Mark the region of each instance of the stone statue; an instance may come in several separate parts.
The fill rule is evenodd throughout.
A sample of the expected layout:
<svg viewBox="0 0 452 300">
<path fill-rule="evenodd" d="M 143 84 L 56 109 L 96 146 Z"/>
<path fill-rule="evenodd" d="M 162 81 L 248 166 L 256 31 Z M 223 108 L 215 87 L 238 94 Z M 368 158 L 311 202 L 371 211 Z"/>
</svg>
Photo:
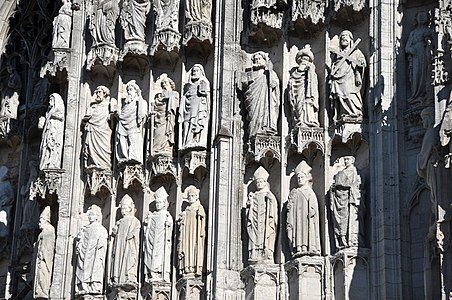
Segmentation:
<svg viewBox="0 0 452 300">
<path fill-rule="evenodd" d="M 292 73 L 289 80 L 289 94 L 294 120 L 295 128 L 304 127 L 319 127 L 320 125 L 318 120 L 319 102 L 318 82 L 317 75 L 315 71 L 315 65 L 313 64 L 314 56 L 310 48 L 310 45 L 306 45 L 303 49 L 298 52 L 296 56 L 296 61 L 299 65 Z"/>
<path fill-rule="evenodd" d="M 288 200 L 287 207 L 287 231 L 293 257 L 304 255 L 320 255 L 321 246 L 320 248 L 319 210 L 317 197 L 310 185 L 312 181 L 311 168 L 304 160 L 296 167 L 295 172 L 297 177 L 298 187 L 291 190 Z"/>
<path fill-rule="evenodd" d="M 431 82 L 431 75 L 429 71 L 429 65 L 431 64 L 432 56 L 431 52 L 432 50 L 432 44 L 434 36 L 434 31 L 428 27 L 430 20 L 428 13 L 425 11 L 419 11 L 416 15 L 416 28 L 410 32 L 405 48 L 405 52 L 408 54 L 409 68 L 409 77 L 411 85 L 411 96 L 408 101 L 412 104 L 418 104 L 424 101 L 427 93 L 427 89 Z"/>
<path fill-rule="evenodd" d="M 77 263 L 75 281 L 75 291 L 77 295 L 90 294 L 102 294 L 103 290 L 103 284 L 105 263 L 105 259 L 107 247 L 108 232 L 101 223 L 102 217 L 102 209 L 96 205 L 91 205 L 87 212 L 89 224 L 81 228 L 76 238 L 76 247 Z"/>
<path fill-rule="evenodd" d="M 42 137 L 40 147 L 40 170 L 42 171 L 48 169 L 60 169 L 61 163 L 63 144 L 64 136 L 65 110 L 63 99 L 58 93 L 52 93 L 49 98 L 49 106 L 45 116 L 39 118 L 38 128 L 43 129 Z"/>
<path fill-rule="evenodd" d="M 330 204 L 332 212 L 336 246 L 337 250 L 349 247 L 353 247 L 364 246 L 363 234 L 365 207 L 365 203 L 362 194 L 362 186 L 364 183 L 355 166 L 354 167 L 355 158 L 352 156 L 345 156 L 343 159 L 345 168 L 337 173 L 333 178 L 334 182 L 330 189 Z"/>
<path fill-rule="evenodd" d="M 183 127 L 181 149 L 195 148 L 196 147 L 207 148 L 207 138 L 209 122 L 211 97 L 210 92 L 210 83 L 206 77 L 203 66 L 199 64 L 195 64 L 190 70 L 189 81 L 184 87 L 184 91 L 181 103 L 180 114 L 180 121 Z"/>
<path fill-rule="evenodd" d="M 123 197 L 120 203 L 121 213 L 123 217 L 117 221 L 116 225 L 113 229 L 114 242 L 112 254 L 112 264 L 111 281 L 114 286 L 122 286 L 126 285 L 136 287 L 138 283 L 137 279 L 139 252 L 140 230 L 141 225 L 139 220 L 134 215 L 136 210 L 132 198 L 126 194 Z"/>
<path fill-rule="evenodd" d="M 202 275 L 204 260 L 204 249 L 206 234 L 206 213 L 199 199 L 200 190 L 193 186 L 187 187 L 188 205 L 181 214 L 178 220 L 179 226 L 179 241 L 178 248 L 179 270 L 182 275 L 189 275 L 200 276 Z"/>
<path fill-rule="evenodd" d="M 116 142 L 116 156 L 119 163 L 124 163 L 128 162 L 143 164 L 143 142 L 144 144 L 143 132 L 144 124 L 147 113 L 147 103 L 142 96 L 140 87 L 136 84 L 135 80 L 131 80 L 126 84 L 127 96 L 123 100 L 122 108 L 118 114 L 118 122 L 116 131 L 117 135 Z"/>
<path fill-rule="evenodd" d="M 334 110 L 334 121 L 350 121 L 361 122 L 363 118 L 363 103 L 361 93 L 363 76 L 366 65 L 366 61 L 363 54 L 357 47 L 359 40 L 353 43 L 353 36 L 350 31 L 346 30 L 341 32 L 339 39 L 339 51 L 333 50 L 335 57 L 332 63 L 330 77 L 330 97 Z"/>
<path fill-rule="evenodd" d="M 7 248 L 9 238 L 11 229 L 11 215 L 14 202 L 15 199 L 13 187 L 8 179 L 8 168 L 5 166 L 1 166 L 0 169 L 0 252 L 5 252 Z"/>
<path fill-rule="evenodd" d="M 119 13 L 119 1 L 115 0 L 99 0 L 95 2 L 98 6 L 93 7 L 93 13 L 90 17 L 90 23 L 89 27 L 91 34 L 93 38 L 93 47 L 106 45 L 108 46 L 115 47 L 115 28 Z"/>
<path fill-rule="evenodd" d="M 277 232 L 278 210 L 278 204 L 276 198 L 269 188 L 268 180 L 269 174 L 261 165 L 254 173 L 254 182 L 256 186 L 256 191 L 249 193 L 246 207 L 247 225 L 247 230 L 249 238 L 249 243 L 248 247 L 249 251 L 249 262 L 254 263 L 262 261 L 273 263 L 275 258 L 273 257 L 275 246 L 275 241 Z"/>
<path fill-rule="evenodd" d="M 62 0 L 62 5 L 59 11 L 59 13 L 55 18 L 53 22 L 53 30 L 52 49 L 59 49 L 64 48 L 62 49 L 70 48 L 70 40 L 72 20 L 72 5 L 71 1 L 67 0 Z"/>
<path fill-rule="evenodd" d="M 0 117 L 5 117 L 11 119 L 17 119 L 18 109 L 19 103 L 19 97 L 20 91 L 22 87 L 22 82 L 19 74 L 11 65 L 7 65 L 7 70 L 9 74 L 7 86 L 4 90 L 3 95 L 3 99 L 1 105 L 0 113 Z"/>
<path fill-rule="evenodd" d="M 156 14 L 156 18 L 155 25 L 157 33 L 167 31 L 175 32 L 178 33 L 179 15 L 179 7 L 180 1 L 176 0 L 159 0 L 153 2 L 154 10 Z"/>
<path fill-rule="evenodd" d="M 50 289 L 52 277 L 55 242 L 55 230 L 50 221 L 51 215 L 49 206 L 46 206 L 40 216 L 39 226 L 41 230 L 36 245 L 35 271 L 34 278 L 33 295 L 34 299 L 50 299 Z"/>
<path fill-rule="evenodd" d="M 176 116 L 177 110 L 179 106 L 179 94 L 176 90 L 175 82 L 164 73 L 157 79 L 157 83 L 161 86 L 162 90 L 155 95 L 155 99 L 153 107 L 154 121 L 154 132 L 152 149 L 154 154 L 166 153 L 172 155 L 175 142 Z"/>
<path fill-rule="evenodd" d="M 277 124 L 279 114 L 280 102 L 280 82 L 276 73 L 272 70 L 271 63 L 267 54 L 261 51 L 254 53 L 252 59 L 253 64 L 252 69 L 247 71 L 246 75 L 246 79 L 243 83 L 245 90 L 244 96 L 245 102 L 245 107 L 247 111 L 248 128 L 249 136 L 254 138 L 257 134 L 276 135 L 278 131 Z"/>
<path fill-rule="evenodd" d="M 110 90 L 104 86 L 98 86 L 95 91 L 95 100 L 90 105 L 87 110 L 87 112 L 83 119 L 85 126 L 84 154 L 85 168 L 88 169 L 93 168 L 101 170 L 111 170 L 111 141 L 112 131 L 110 127 L 110 115 L 111 111 L 110 106 Z"/>
<path fill-rule="evenodd" d="M 173 225 L 173 219 L 171 215 L 167 210 L 168 201 L 167 203 L 168 195 L 164 187 L 160 187 L 154 194 L 154 199 L 156 207 L 156 212 L 149 212 L 144 222 L 144 251 L 145 281 L 148 282 L 159 281 L 170 282 L 171 280 L 171 252 Z"/>
<path fill-rule="evenodd" d="M 121 16 L 120 15 L 121 24 L 124 30 L 124 34 L 126 42 L 135 41 L 144 42 L 146 35 L 145 29 L 146 21 L 146 17 L 150 10 L 150 0 L 124 0 L 122 5 Z"/>
<path fill-rule="evenodd" d="M 186 19 L 184 39 L 185 43 L 189 41 L 193 37 L 201 41 L 207 40 L 211 40 L 212 26 L 211 16 L 212 6 L 212 0 L 185 0 L 185 21 Z"/>
</svg>

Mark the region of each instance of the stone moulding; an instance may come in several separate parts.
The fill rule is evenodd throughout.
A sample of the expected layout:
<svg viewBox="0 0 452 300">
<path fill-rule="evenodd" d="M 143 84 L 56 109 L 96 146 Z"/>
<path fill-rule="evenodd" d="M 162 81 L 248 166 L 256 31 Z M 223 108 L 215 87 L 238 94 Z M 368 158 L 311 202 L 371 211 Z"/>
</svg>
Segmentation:
<svg viewBox="0 0 452 300">
<path fill-rule="evenodd" d="M 308 149 L 310 144 L 314 144 L 318 150 L 320 150 L 323 154 L 325 149 L 324 142 L 324 133 L 323 128 L 305 127 L 300 127 L 292 131 L 291 139 L 291 143 L 296 146 L 297 152 L 301 154 L 303 151 Z"/>
<path fill-rule="evenodd" d="M 278 136 L 273 136 L 258 134 L 249 142 L 249 152 L 253 157 L 254 160 L 258 162 L 263 158 L 268 158 L 269 156 L 281 162 L 281 138 Z"/>
<path fill-rule="evenodd" d="M 112 172 L 108 170 L 91 169 L 87 169 L 89 170 L 86 170 L 87 178 L 87 184 L 90 190 L 90 193 L 93 197 L 96 193 L 100 192 L 103 187 L 107 189 L 110 194 L 114 193 L 113 192 L 112 187 Z"/>
</svg>

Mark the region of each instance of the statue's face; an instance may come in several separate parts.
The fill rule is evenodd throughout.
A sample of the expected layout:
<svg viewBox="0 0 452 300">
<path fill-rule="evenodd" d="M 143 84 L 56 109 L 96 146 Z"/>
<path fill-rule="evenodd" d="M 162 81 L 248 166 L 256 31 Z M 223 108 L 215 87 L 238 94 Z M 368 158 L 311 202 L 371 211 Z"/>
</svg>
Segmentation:
<svg viewBox="0 0 452 300">
<path fill-rule="evenodd" d="M 94 211 L 90 209 L 88 212 L 88 219 L 90 223 L 98 222 L 99 218 L 98 214 Z"/>
<path fill-rule="evenodd" d="M 255 182 L 257 190 L 261 190 L 265 188 L 267 183 L 267 181 L 265 179 L 259 178 L 255 180 Z"/>
<path fill-rule="evenodd" d="M 419 12 L 417 16 L 417 20 L 418 24 L 427 24 L 429 20 L 428 15 L 426 12 Z"/>
<path fill-rule="evenodd" d="M 202 73 L 199 67 L 193 67 L 191 71 L 191 77 L 193 80 L 197 80 L 201 77 Z"/>
<path fill-rule="evenodd" d="M 121 213 L 123 216 L 127 216 L 132 214 L 132 208 L 129 204 L 125 203 L 122 203 L 121 206 Z"/>
<path fill-rule="evenodd" d="M 137 92 L 135 88 L 132 86 L 128 86 L 127 88 L 127 92 L 130 97 L 131 95 L 131 98 L 135 98 L 137 96 Z"/>
<path fill-rule="evenodd" d="M 160 211 L 165 209 L 166 207 L 166 199 L 164 198 L 157 198 L 155 199 L 156 203 L 156 207 L 157 211 Z"/>
<path fill-rule="evenodd" d="M 164 79 L 163 81 L 162 79 L 161 86 L 164 90 L 170 91 L 171 90 L 172 90 L 171 84 L 169 80 L 168 79 Z"/>
<path fill-rule="evenodd" d="M 192 190 L 188 192 L 188 201 L 190 204 L 195 202 L 199 200 L 199 192 L 194 190 Z"/>
<path fill-rule="evenodd" d="M 97 88 L 95 94 L 96 92 L 96 99 L 98 102 L 102 102 L 106 96 L 106 93 L 102 90 L 104 89 Z"/>
<path fill-rule="evenodd" d="M 258 54 L 253 57 L 253 65 L 257 67 L 260 67 L 265 66 L 266 62 L 265 58 L 262 55 Z"/>
<path fill-rule="evenodd" d="M 344 159 L 344 163 L 346 167 L 348 167 L 352 165 L 353 165 L 354 161 L 351 157 L 345 157 Z"/>
<path fill-rule="evenodd" d="M 303 186 L 307 184 L 309 180 L 308 175 L 303 173 L 298 173 L 297 176 L 297 181 L 299 186 Z"/>
<path fill-rule="evenodd" d="M 340 40 L 340 45 L 344 48 L 348 47 L 351 43 L 351 38 L 349 34 L 347 33 L 343 33 L 342 35 L 341 33 Z"/>
<path fill-rule="evenodd" d="M 49 107 L 51 108 L 55 106 L 55 98 L 52 94 L 49 98 Z"/>
</svg>

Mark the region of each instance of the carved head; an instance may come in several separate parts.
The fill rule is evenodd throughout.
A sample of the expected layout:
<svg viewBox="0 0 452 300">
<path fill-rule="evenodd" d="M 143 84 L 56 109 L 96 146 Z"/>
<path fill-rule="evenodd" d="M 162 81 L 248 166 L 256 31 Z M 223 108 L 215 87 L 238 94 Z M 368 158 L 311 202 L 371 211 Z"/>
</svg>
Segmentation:
<svg viewBox="0 0 452 300">
<path fill-rule="evenodd" d="M 424 128 L 428 128 L 432 127 L 435 122 L 435 111 L 434 107 L 426 107 L 428 108 L 424 108 L 421 112 L 421 116 L 422 122 Z"/>
<path fill-rule="evenodd" d="M 353 35 L 349 30 L 345 30 L 340 33 L 339 40 L 341 48 L 346 48 L 352 45 L 353 41 Z"/>
<path fill-rule="evenodd" d="M 205 78 L 205 72 L 203 66 L 200 64 L 196 64 L 191 68 L 190 73 L 189 80 L 192 82 L 194 82 L 202 78 Z"/>
<path fill-rule="evenodd" d="M 415 21 L 415 23 L 418 25 L 428 25 L 430 20 L 430 16 L 428 12 L 423 10 L 416 12 Z"/>
<path fill-rule="evenodd" d="M 174 82 L 171 78 L 170 79 L 166 73 L 161 74 L 157 80 L 158 81 L 160 81 L 160 85 L 163 90 L 172 91 L 176 89 L 176 87 Z"/>
<path fill-rule="evenodd" d="M 261 165 L 255 172 L 253 177 L 257 190 L 261 190 L 267 187 L 268 186 L 268 182 L 267 182 L 269 175 L 269 174 Z"/>
<path fill-rule="evenodd" d="M 121 200 L 120 205 L 121 212 L 122 216 L 125 216 L 134 215 L 135 211 L 135 206 L 133 200 L 129 195 L 125 194 Z"/>
<path fill-rule="evenodd" d="M 354 165 L 355 161 L 355 157 L 353 156 L 344 156 L 343 158 L 345 167 L 348 167 Z"/>
<path fill-rule="evenodd" d="M 297 182 L 300 187 L 305 185 L 312 180 L 312 177 L 311 172 L 312 168 L 303 160 L 297 167 L 295 170 L 295 171 L 297 178 Z"/>
<path fill-rule="evenodd" d="M 199 199 L 200 190 L 196 187 L 192 185 L 186 189 L 188 202 L 191 204 L 197 202 Z"/>
<path fill-rule="evenodd" d="M 129 98 L 134 99 L 138 96 L 140 98 L 142 98 L 141 90 L 140 88 L 137 84 L 135 80 L 130 80 L 126 85 L 126 90 Z"/>
<path fill-rule="evenodd" d="M 61 96 L 57 93 L 52 93 L 49 97 L 49 110 L 54 108 L 54 110 L 59 111 L 64 111 L 64 102 Z"/>
<path fill-rule="evenodd" d="M 100 221 L 102 217 L 102 211 L 100 207 L 94 204 L 90 206 L 87 212 L 88 218 L 90 223 L 99 222 L 101 222 Z"/>
<path fill-rule="evenodd" d="M 110 96 L 110 90 L 105 86 L 98 86 L 95 91 L 96 98 L 96 102 L 101 102 L 106 99 L 106 98 Z"/>
<path fill-rule="evenodd" d="M 253 68 L 265 68 L 269 59 L 267 54 L 266 53 L 262 51 L 259 51 L 255 53 L 252 55 L 251 61 L 252 59 Z"/>
<path fill-rule="evenodd" d="M 314 60 L 314 55 L 312 51 L 311 50 L 311 46 L 308 44 L 306 44 L 303 49 L 298 52 L 296 56 L 296 62 L 299 64 L 303 62 L 304 61 L 308 61 L 312 63 Z"/>
<path fill-rule="evenodd" d="M 156 206 L 157 211 L 160 211 L 166 209 L 168 204 L 167 200 L 168 196 L 168 194 L 165 189 L 164 187 L 160 187 L 154 194 L 154 199 Z"/>
</svg>

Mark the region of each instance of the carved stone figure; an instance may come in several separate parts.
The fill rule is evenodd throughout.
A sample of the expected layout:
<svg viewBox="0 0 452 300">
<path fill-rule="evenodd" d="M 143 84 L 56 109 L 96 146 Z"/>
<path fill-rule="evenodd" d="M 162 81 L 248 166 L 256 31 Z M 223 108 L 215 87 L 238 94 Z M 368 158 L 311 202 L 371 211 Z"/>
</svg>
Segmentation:
<svg viewBox="0 0 452 300">
<path fill-rule="evenodd" d="M 334 110 L 334 121 L 353 121 L 360 122 L 363 118 L 363 105 L 361 93 L 364 70 L 366 66 L 366 61 L 364 55 L 357 47 L 359 40 L 353 43 L 353 36 L 350 31 L 346 30 L 341 32 L 339 39 L 339 51 L 332 50 L 336 57 L 333 60 L 330 77 L 330 86 L 331 84 L 330 97 Z"/>
<path fill-rule="evenodd" d="M 298 52 L 296 56 L 296 61 L 299 65 L 292 73 L 289 80 L 289 94 L 294 120 L 294 124 L 295 128 L 302 127 L 319 127 L 318 115 L 319 107 L 319 101 L 318 82 L 317 75 L 315 71 L 315 65 L 313 64 L 314 56 L 310 48 L 310 45 L 306 45 L 303 49 Z"/>
<path fill-rule="evenodd" d="M 52 278 L 53 264 L 55 244 L 55 228 L 51 225 L 50 220 L 51 215 L 49 206 L 46 206 L 40 216 L 39 226 L 41 230 L 36 245 L 35 272 L 34 278 L 33 295 L 34 299 L 50 299 L 50 289 Z"/>
<path fill-rule="evenodd" d="M 103 290 L 103 284 L 105 261 L 107 246 L 108 233 L 104 226 L 100 223 L 102 219 L 102 213 L 101 208 L 96 205 L 91 205 L 87 212 L 89 224 L 81 228 L 76 238 L 76 245 L 77 263 L 75 281 L 75 291 L 77 295 L 90 294 L 102 294 Z"/>
<path fill-rule="evenodd" d="M 181 103 L 180 114 L 180 119 L 183 128 L 182 133 L 182 138 L 181 149 L 194 148 L 196 147 L 207 148 L 207 139 L 210 110 L 210 103 L 211 99 L 210 90 L 210 83 L 206 77 L 203 66 L 199 64 L 195 64 L 190 70 L 189 81 L 184 87 L 184 91 Z"/>
<path fill-rule="evenodd" d="M 1 105 L 0 113 L 0 117 L 5 117 L 11 119 L 17 119 L 17 112 L 19 104 L 19 94 L 22 87 L 22 82 L 19 74 L 11 65 L 7 65 L 7 70 L 9 74 L 7 86 L 4 90 L 3 95 L 3 99 Z"/>
<path fill-rule="evenodd" d="M 34 229 L 38 227 L 39 217 L 39 204 L 36 199 L 36 193 L 33 186 L 36 181 L 38 177 L 38 171 L 39 173 L 37 162 L 33 160 L 31 160 L 28 165 L 29 165 L 29 170 L 30 172 L 28 180 L 21 188 L 20 191 L 23 201 L 23 210 L 21 230 L 24 229 Z"/>
<path fill-rule="evenodd" d="M 112 256 L 112 271 L 111 275 L 112 285 L 119 286 L 129 285 L 135 287 L 138 283 L 137 279 L 139 251 L 140 229 L 141 225 L 139 220 L 134 215 L 136 210 L 132 198 L 126 194 L 123 197 L 120 203 L 121 213 L 123 217 L 117 221 L 116 225 L 113 230 L 114 242 Z"/>
<path fill-rule="evenodd" d="M 247 115 L 249 136 L 253 138 L 257 134 L 276 135 L 278 131 L 277 126 L 277 122 L 279 114 L 280 102 L 280 82 L 276 73 L 272 70 L 271 63 L 267 54 L 261 51 L 254 53 L 252 59 L 253 64 L 252 69 L 247 71 L 246 75 L 246 79 L 243 83 L 245 90 L 244 99 L 245 97 L 245 107 L 247 111 Z"/>
<path fill-rule="evenodd" d="M 119 13 L 119 5 L 117 0 L 97 0 L 97 6 L 93 8 L 93 13 L 90 17 L 90 26 L 89 28 L 94 41 L 92 46 L 102 46 L 107 45 L 115 48 L 115 28 Z"/>
<path fill-rule="evenodd" d="M 128 41 L 137 41 L 144 42 L 146 34 L 145 30 L 146 20 L 147 15 L 150 10 L 150 0 L 124 0 L 122 6 L 121 14 L 120 18 L 121 20 L 121 24 L 124 30 L 125 39 L 128 43 Z"/>
<path fill-rule="evenodd" d="M 211 16 L 212 4 L 212 0 L 185 0 L 185 21 L 186 19 L 184 38 L 184 44 L 186 44 L 191 38 L 195 38 L 201 41 L 207 40 L 211 40 L 212 25 Z"/>
<path fill-rule="evenodd" d="M 1 166 L 0 169 L 0 252 L 6 251 L 7 244 L 11 229 L 11 218 L 12 208 L 15 200 L 13 187 L 8 179 L 8 168 L 5 166 Z"/>
<path fill-rule="evenodd" d="M 156 212 L 149 212 L 144 222 L 144 254 L 145 276 L 145 281 L 148 282 L 159 281 L 170 282 L 171 266 L 171 252 L 173 225 L 173 218 L 167 210 L 168 201 L 167 203 L 168 195 L 164 187 L 160 187 L 154 194 L 154 199 L 156 207 Z"/>
<path fill-rule="evenodd" d="M 295 171 L 297 177 L 298 187 L 290 191 L 287 206 L 287 231 L 293 257 L 309 254 L 320 255 L 320 248 L 319 211 L 317 197 L 309 183 L 312 182 L 311 167 L 303 160 L 297 167 Z"/>
<path fill-rule="evenodd" d="M 154 1 L 153 5 L 156 13 L 156 20 L 155 22 L 156 32 L 169 31 L 178 33 L 179 13 L 179 7 L 180 1 L 174 0 L 160 0 L 158 1 Z"/>
<path fill-rule="evenodd" d="M 412 104 L 418 104 L 425 100 L 428 86 L 431 84 L 431 75 L 429 71 L 429 66 L 431 63 L 432 58 L 431 53 L 432 49 L 431 45 L 433 40 L 434 31 L 428 27 L 430 20 L 428 13 L 425 11 L 419 11 L 416 15 L 416 28 L 410 32 L 405 48 L 405 52 L 408 54 L 409 68 L 409 77 L 411 85 L 411 96 L 408 101 Z"/>
<path fill-rule="evenodd" d="M 72 5 L 71 1 L 67 0 L 62 0 L 62 5 L 59 11 L 59 13 L 55 18 L 53 22 L 53 32 L 52 47 L 53 49 L 64 48 L 69 48 L 70 44 L 70 40 L 72 20 Z"/>
<path fill-rule="evenodd" d="M 143 163 L 143 129 L 145 120 L 147 113 L 147 103 L 142 96 L 140 87 L 136 84 L 135 80 L 131 80 L 126 84 L 127 95 L 123 102 L 122 107 L 118 115 L 117 133 L 116 146 L 116 156 L 119 163 Z"/>
<path fill-rule="evenodd" d="M 249 249 L 249 262 L 253 263 L 262 261 L 266 261 L 270 263 L 274 262 L 273 254 L 274 254 L 277 224 L 278 218 L 278 204 L 276 198 L 269 188 L 268 180 L 269 174 L 263 167 L 259 167 L 254 174 L 254 182 L 256 186 L 256 191 L 249 193 L 246 207 L 247 225 L 247 229 L 249 240 L 248 251 Z"/>
<path fill-rule="evenodd" d="M 40 170 L 51 169 L 60 169 L 62 153 L 64 135 L 65 109 L 63 100 L 59 94 L 54 93 L 49 96 L 49 106 L 45 116 L 39 118 L 38 128 L 43 129 L 42 137 L 40 147 Z"/>
<path fill-rule="evenodd" d="M 355 158 L 352 156 L 345 156 L 343 159 L 345 168 L 337 173 L 333 178 L 334 182 L 330 189 L 330 204 L 332 212 L 336 246 L 338 250 L 349 247 L 353 247 L 364 246 L 363 235 L 365 207 L 365 203 L 362 194 L 362 186 L 364 183 L 355 166 L 354 167 Z"/>
<path fill-rule="evenodd" d="M 179 93 L 174 89 L 176 89 L 174 81 L 167 76 L 167 74 L 163 74 L 157 79 L 157 83 L 161 86 L 162 90 L 156 94 L 153 108 L 154 120 L 154 131 L 152 151 L 156 154 L 163 153 L 172 154 L 175 141 L 175 137 L 176 115 L 179 104 Z"/>
<path fill-rule="evenodd" d="M 102 170 L 111 170 L 111 141 L 112 131 L 109 124 L 111 111 L 110 104 L 110 90 L 104 86 L 98 86 L 95 91 L 95 100 L 90 105 L 85 116 L 83 118 L 85 125 L 84 156 L 85 166 L 86 169 L 94 168 Z"/>
<path fill-rule="evenodd" d="M 189 204 L 181 214 L 178 220 L 180 234 L 178 248 L 179 270 L 182 275 L 191 275 L 200 276 L 202 275 L 204 259 L 204 249 L 206 233 L 206 213 L 199 199 L 200 190 L 193 186 L 187 187 L 188 204 Z"/>
</svg>

